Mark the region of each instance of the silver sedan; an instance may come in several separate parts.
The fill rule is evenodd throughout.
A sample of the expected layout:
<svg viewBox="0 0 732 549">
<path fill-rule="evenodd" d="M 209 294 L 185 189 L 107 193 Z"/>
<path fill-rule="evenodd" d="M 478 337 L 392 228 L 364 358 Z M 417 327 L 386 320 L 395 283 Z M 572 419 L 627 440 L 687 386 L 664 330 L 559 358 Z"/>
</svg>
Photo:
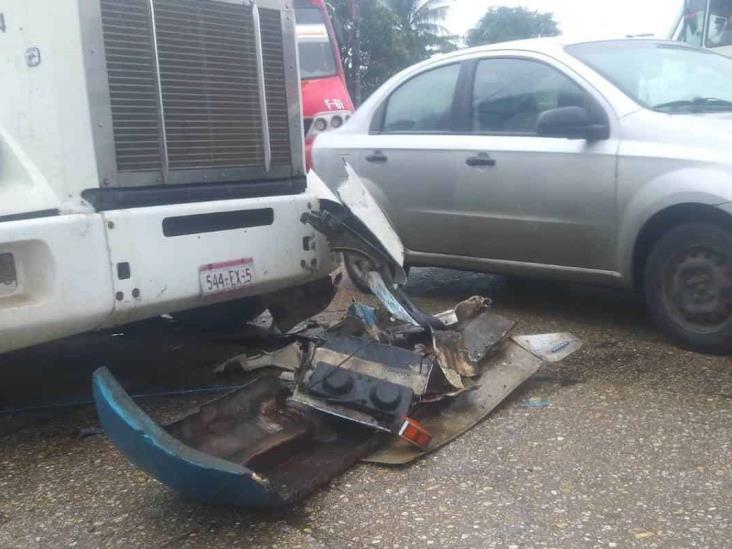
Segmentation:
<svg viewBox="0 0 732 549">
<path fill-rule="evenodd" d="M 341 130 L 319 136 L 314 149 L 314 170 L 334 189 L 345 176 L 344 160 L 354 168 L 388 214 L 405 244 L 407 265 L 445 267 L 547 277 L 643 290 L 656 322 L 683 346 L 704 352 L 732 352 L 732 60 L 681 43 L 651 40 L 621 40 L 573 43 L 556 38 L 502 44 L 451 53 L 406 69 L 383 85 Z M 345 260 L 354 282 L 363 287 L 364 258 L 349 256 Z"/>
</svg>

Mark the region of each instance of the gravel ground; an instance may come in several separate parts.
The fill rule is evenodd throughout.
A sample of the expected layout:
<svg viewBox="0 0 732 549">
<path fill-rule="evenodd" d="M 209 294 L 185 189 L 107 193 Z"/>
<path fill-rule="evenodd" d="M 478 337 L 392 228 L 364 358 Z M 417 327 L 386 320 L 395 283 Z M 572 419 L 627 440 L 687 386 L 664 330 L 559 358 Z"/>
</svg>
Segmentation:
<svg viewBox="0 0 732 549">
<path fill-rule="evenodd" d="M 571 331 L 585 340 L 585 347 L 562 364 L 542 369 L 479 426 L 440 451 L 404 469 L 359 465 L 298 506 L 274 512 L 254 513 L 231 508 L 209 508 L 187 502 L 131 466 L 102 435 L 80 436 L 80 431 L 98 426 L 90 406 L 62 408 L 44 414 L 0 415 L 0 547 L 441 547 L 723 547 L 732 545 L 732 365 L 729 357 L 709 357 L 674 349 L 654 331 L 640 301 L 623 292 L 547 283 L 513 281 L 487 275 L 418 268 L 410 279 L 409 291 L 425 309 L 437 312 L 474 293 L 493 297 L 496 311 L 518 321 L 517 332 Z M 108 362 L 144 364 L 137 376 L 161 367 L 167 349 L 178 378 L 204 379 L 212 363 L 236 349 L 231 343 L 213 345 L 203 334 L 167 335 L 163 326 L 154 342 L 140 335 L 138 348 L 108 357 L 87 350 L 77 367 L 85 374 L 95 365 Z M 28 386 L 39 361 L 38 353 L 14 355 L 14 372 L 0 379 L 0 394 L 15 405 L 37 404 L 17 395 L 33 395 Z M 144 406 L 156 419 L 167 420 L 205 398 L 146 398 Z M 51 347 L 45 349 L 47 363 L 37 376 L 45 387 L 64 387 L 63 357 Z M 346 307 L 354 292 L 347 283 L 331 309 L 336 312 Z M 531 398 L 548 402 L 547 408 L 526 407 Z M 155 347 L 156 362 L 146 364 L 147 346 Z"/>
</svg>

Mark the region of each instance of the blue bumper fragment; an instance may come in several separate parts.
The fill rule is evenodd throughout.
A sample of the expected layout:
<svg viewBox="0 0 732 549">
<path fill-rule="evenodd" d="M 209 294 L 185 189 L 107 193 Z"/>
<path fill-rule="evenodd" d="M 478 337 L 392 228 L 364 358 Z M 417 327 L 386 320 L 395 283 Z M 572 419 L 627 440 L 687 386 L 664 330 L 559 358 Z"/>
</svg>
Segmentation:
<svg viewBox="0 0 732 549">
<path fill-rule="evenodd" d="M 279 506 L 286 502 L 271 488 L 267 481 L 246 467 L 199 451 L 179 441 L 155 422 L 134 402 L 106 368 L 101 368 L 93 374 L 93 390 L 97 411 L 104 429 L 111 440 L 130 461 L 145 472 L 186 497 L 203 503 L 219 505 L 234 505 L 253 508 L 259 508 Z"/>
</svg>

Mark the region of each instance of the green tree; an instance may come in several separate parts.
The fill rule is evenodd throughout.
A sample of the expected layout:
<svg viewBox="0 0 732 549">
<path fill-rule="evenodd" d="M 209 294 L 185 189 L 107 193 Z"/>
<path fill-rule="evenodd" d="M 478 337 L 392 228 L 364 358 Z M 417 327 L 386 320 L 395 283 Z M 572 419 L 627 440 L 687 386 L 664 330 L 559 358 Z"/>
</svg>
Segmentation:
<svg viewBox="0 0 732 549">
<path fill-rule="evenodd" d="M 467 33 L 466 41 L 469 46 L 475 46 L 530 38 L 556 36 L 560 34 L 560 29 L 552 13 L 532 11 L 522 7 L 502 7 L 491 7 L 480 20 L 476 26 Z"/>
<path fill-rule="evenodd" d="M 384 0 L 389 9 L 395 14 L 398 20 L 399 29 L 405 36 L 413 61 L 418 61 L 427 58 L 431 53 L 438 52 L 450 51 L 455 49 L 455 37 L 451 36 L 447 30 L 442 24 L 450 7 L 444 0 Z"/>
<path fill-rule="evenodd" d="M 355 80 L 356 71 L 360 71 L 363 99 L 367 97 L 392 75 L 413 63 L 410 55 L 406 37 L 402 35 L 396 15 L 379 0 L 360 0 L 360 62 L 356 61 L 355 42 L 355 22 L 352 17 L 351 0 L 331 0 L 330 4 L 342 59 L 350 88 Z M 355 96 L 353 88 L 350 93 Z"/>
<path fill-rule="evenodd" d="M 390 77 L 404 68 L 429 57 L 433 53 L 455 49 L 455 40 L 440 23 L 446 15 L 448 7 L 443 0 L 330 0 L 329 4 L 340 47 L 342 59 L 351 88 L 356 72 L 360 70 L 362 98 L 366 98 Z M 360 63 L 356 61 L 355 42 L 355 25 L 352 8 L 352 1 L 357 1 L 360 9 Z"/>
</svg>

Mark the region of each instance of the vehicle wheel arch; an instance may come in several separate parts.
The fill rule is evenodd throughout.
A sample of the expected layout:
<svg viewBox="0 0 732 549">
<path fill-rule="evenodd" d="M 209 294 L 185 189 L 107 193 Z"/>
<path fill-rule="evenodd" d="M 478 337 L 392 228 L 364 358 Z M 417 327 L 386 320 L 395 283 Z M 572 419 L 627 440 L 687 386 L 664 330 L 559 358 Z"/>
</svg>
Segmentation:
<svg viewBox="0 0 732 549">
<path fill-rule="evenodd" d="M 732 216 L 715 205 L 697 202 L 683 202 L 666 207 L 656 212 L 645 221 L 635 239 L 633 247 L 631 268 L 632 284 L 635 289 L 642 289 L 643 274 L 648 256 L 654 245 L 665 232 L 682 223 L 695 222 L 701 222 L 714 223 L 732 230 Z"/>
</svg>

